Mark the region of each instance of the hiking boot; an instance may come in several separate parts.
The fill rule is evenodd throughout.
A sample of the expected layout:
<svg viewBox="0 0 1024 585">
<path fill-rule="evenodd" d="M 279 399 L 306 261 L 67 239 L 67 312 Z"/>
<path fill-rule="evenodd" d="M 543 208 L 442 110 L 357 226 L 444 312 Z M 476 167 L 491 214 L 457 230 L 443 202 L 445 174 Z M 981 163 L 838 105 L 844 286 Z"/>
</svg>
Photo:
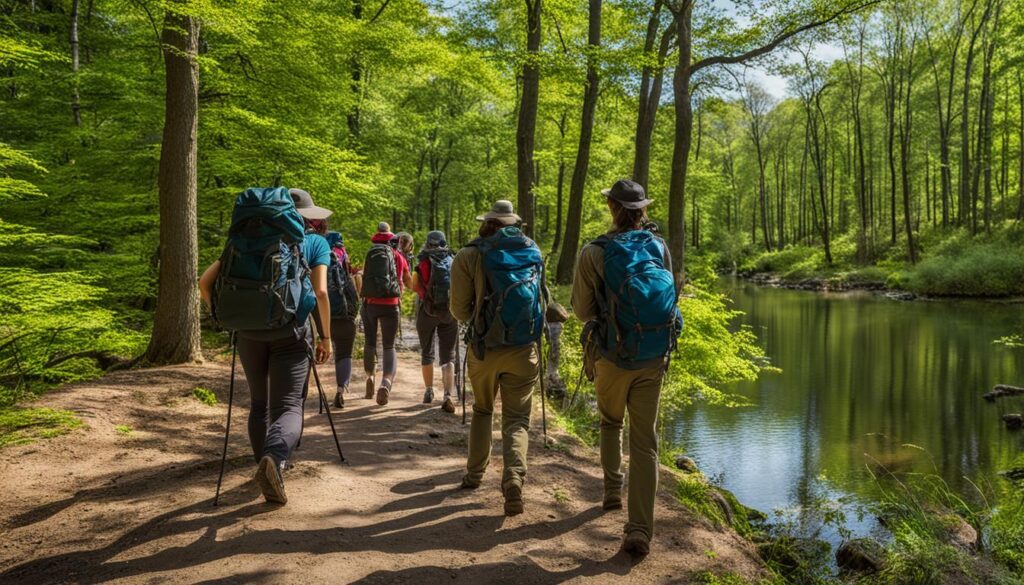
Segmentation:
<svg viewBox="0 0 1024 585">
<path fill-rule="evenodd" d="M 504 512 L 506 516 L 515 516 L 524 513 L 524 506 L 522 496 L 522 487 L 516 484 L 513 484 L 503 490 L 505 499 L 504 506 Z"/>
<path fill-rule="evenodd" d="M 366 382 L 366 386 L 365 399 L 373 399 L 375 392 L 375 382 L 373 376 L 368 376 Z"/>
<path fill-rule="evenodd" d="M 272 457 L 268 455 L 261 457 L 256 474 L 255 479 L 260 488 L 263 495 L 268 503 L 286 504 L 287 498 L 285 493 L 284 484 L 281 474 L 281 464 L 287 465 L 286 460 L 279 463 Z"/>
<path fill-rule="evenodd" d="M 462 479 L 460 484 L 459 489 L 477 489 L 480 485 L 480 483 L 471 479 L 467 473 Z"/>
<path fill-rule="evenodd" d="M 423 403 L 428 404 L 432 403 L 434 396 L 433 387 L 427 387 L 424 394 Z"/>
<path fill-rule="evenodd" d="M 607 511 L 617 510 L 621 510 L 623 506 L 621 494 L 605 494 L 602 504 L 602 508 Z"/>
<path fill-rule="evenodd" d="M 387 405 L 389 401 L 390 387 L 390 383 L 383 379 L 381 386 L 377 390 L 376 397 L 376 401 L 378 405 L 383 406 Z"/>
<path fill-rule="evenodd" d="M 338 390 L 334 398 L 333 402 L 333 406 L 338 409 L 344 409 L 344 403 L 343 390 Z"/>
<path fill-rule="evenodd" d="M 625 537 L 622 546 L 622 550 L 627 553 L 636 558 L 643 557 L 649 554 L 650 550 L 650 538 L 641 531 L 635 530 L 628 533 Z"/>
<path fill-rule="evenodd" d="M 455 406 L 450 396 L 446 395 L 442 404 L 441 408 L 444 412 L 449 413 L 455 413 Z"/>
</svg>

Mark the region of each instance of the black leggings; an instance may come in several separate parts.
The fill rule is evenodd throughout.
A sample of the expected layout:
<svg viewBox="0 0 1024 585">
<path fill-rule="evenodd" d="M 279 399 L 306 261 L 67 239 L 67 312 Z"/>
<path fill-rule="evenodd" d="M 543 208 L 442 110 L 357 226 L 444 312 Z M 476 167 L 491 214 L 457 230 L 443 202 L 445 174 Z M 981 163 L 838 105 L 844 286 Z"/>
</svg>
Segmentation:
<svg viewBox="0 0 1024 585">
<path fill-rule="evenodd" d="M 247 338 L 240 335 L 237 339 L 238 356 L 245 374 L 251 394 L 251 404 L 248 422 L 248 432 L 254 456 L 257 461 L 267 454 L 279 461 L 289 459 L 301 436 L 303 396 L 310 369 L 308 341 L 303 330 L 301 334 L 270 341 Z"/>
<path fill-rule="evenodd" d="M 385 376 L 394 376 L 397 368 L 397 356 L 395 350 L 395 344 L 399 323 L 399 305 L 387 305 L 365 304 L 362 313 L 365 337 L 365 343 L 363 355 L 364 369 L 367 373 L 375 372 L 376 360 L 377 330 L 379 325 L 381 332 L 383 352 L 382 361 L 383 372 Z"/>
</svg>

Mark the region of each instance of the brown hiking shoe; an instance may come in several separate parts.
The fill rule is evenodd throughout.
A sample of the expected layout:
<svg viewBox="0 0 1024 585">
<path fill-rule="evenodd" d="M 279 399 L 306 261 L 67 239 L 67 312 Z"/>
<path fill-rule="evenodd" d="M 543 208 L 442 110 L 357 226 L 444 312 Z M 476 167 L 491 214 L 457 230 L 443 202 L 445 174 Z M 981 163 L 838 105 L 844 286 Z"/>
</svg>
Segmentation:
<svg viewBox="0 0 1024 585">
<path fill-rule="evenodd" d="M 284 488 L 284 484 L 278 462 L 268 455 L 261 458 L 256 474 L 255 479 L 260 488 L 263 495 L 268 503 L 286 504 L 287 500 Z"/>
<path fill-rule="evenodd" d="M 390 384 L 385 381 L 381 381 L 383 382 L 377 390 L 376 397 L 376 401 L 378 405 L 383 406 L 387 405 L 389 401 L 390 388 Z"/>
<path fill-rule="evenodd" d="M 621 494 L 605 494 L 602 504 L 602 508 L 607 511 L 616 510 L 621 510 L 623 507 Z"/>
<path fill-rule="evenodd" d="M 505 503 L 504 504 L 504 512 L 506 516 L 515 516 L 524 513 L 524 505 L 522 497 L 522 487 L 516 484 L 513 484 L 504 490 Z"/>
<path fill-rule="evenodd" d="M 445 396 L 441 408 L 444 412 L 449 413 L 455 413 L 455 406 L 453 402 L 449 396 Z"/>
<path fill-rule="evenodd" d="M 375 383 L 373 377 L 368 377 L 366 381 L 366 386 L 365 399 L 373 399 L 375 392 Z"/>
<path fill-rule="evenodd" d="M 460 484 L 459 489 L 477 489 L 481 483 L 471 480 L 469 476 L 465 475 L 462 479 Z"/>
<path fill-rule="evenodd" d="M 650 550 L 650 539 L 644 532 L 637 530 L 633 530 L 625 536 L 622 546 L 622 550 L 636 558 L 643 557 L 649 554 Z"/>
</svg>

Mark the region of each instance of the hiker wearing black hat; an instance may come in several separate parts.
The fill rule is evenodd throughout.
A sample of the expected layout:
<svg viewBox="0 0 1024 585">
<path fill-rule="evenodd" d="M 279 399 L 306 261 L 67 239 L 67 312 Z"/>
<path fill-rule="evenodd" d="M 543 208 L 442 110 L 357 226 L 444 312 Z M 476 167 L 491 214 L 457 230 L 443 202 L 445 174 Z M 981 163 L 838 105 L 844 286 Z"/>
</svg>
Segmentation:
<svg viewBox="0 0 1024 585">
<path fill-rule="evenodd" d="M 527 469 L 527 452 L 533 388 L 538 381 L 539 367 L 538 343 L 544 324 L 543 261 L 537 245 L 520 231 L 521 218 L 515 214 L 511 202 L 502 200 L 496 202 L 488 213 L 477 218 L 481 223 L 478 238 L 458 252 L 452 266 L 451 307 L 452 314 L 469 328 L 471 350 L 467 352 L 469 378 L 472 384 L 474 400 L 468 450 L 467 471 L 461 482 L 461 488 L 472 489 L 480 485 L 490 457 L 492 437 L 492 417 L 496 398 L 500 394 L 502 409 L 502 446 L 504 465 L 501 487 L 505 499 L 504 510 L 507 516 L 523 513 L 523 486 Z"/>
<path fill-rule="evenodd" d="M 656 429 L 661 389 L 669 358 L 682 325 L 671 268 L 671 259 L 664 241 L 647 228 L 646 207 L 652 202 L 640 185 L 630 180 L 620 180 L 609 189 L 603 190 L 612 219 L 612 230 L 584 247 L 579 256 L 572 288 L 572 309 L 584 325 L 585 371 L 594 383 L 601 420 L 600 449 L 604 478 L 603 508 L 607 510 L 621 509 L 624 477 L 621 467 L 623 421 L 627 412 L 630 418 L 629 449 L 628 519 L 624 529 L 623 549 L 636 557 L 648 554 L 654 531 L 654 509 L 658 478 L 658 443 Z"/>
<path fill-rule="evenodd" d="M 365 256 L 361 293 L 363 300 L 362 314 L 365 338 L 364 351 L 364 367 L 366 374 L 366 399 L 376 397 L 377 404 L 383 406 L 388 404 L 394 378 L 397 372 L 397 356 L 395 345 L 399 327 L 401 296 L 405 288 L 412 287 L 412 279 L 408 263 L 403 254 L 396 248 L 397 238 L 388 223 L 380 222 L 376 233 L 371 239 L 372 246 Z M 379 384 L 375 384 L 377 334 L 379 326 L 382 343 L 382 376 Z"/>
<path fill-rule="evenodd" d="M 255 479 L 267 501 L 283 504 L 287 501 L 282 474 L 290 466 L 289 461 L 301 435 L 303 398 L 310 367 L 310 340 L 313 333 L 307 329 L 306 316 L 313 309 L 320 334 L 313 353 L 318 364 L 327 361 L 332 353 L 327 274 L 331 251 L 326 239 L 314 233 L 303 234 L 306 222 L 323 220 L 332 215 L 330 211 L 316 206 L 306 191 L 275 189 L 249 189 L 237 200 L 226 252 L 204 271 L 199 283 L 201 296 L 220 323 L 250 323 L 229 328 L 236 330 L 236 348 L 251 392 L 248 434 L 258 468 Z M 265 308 L 258 299 L 281 300 L 289 295 L 256 295 L 256 288 L 238 299 L 232 296 L 236 290 L 245 291 L 246 283 L 260 277 L 260 267 L 269 264 L 287 266 L 286 275 L 301 274 L 302 303 L 284 325 L 274 326 L 283 316 L 267 322 L 267 315 L 275 316 L 282 312 Z M 255 223 L 234 220 L 242 205 L 248 205 L 244 212 L 258 213 L 262 207 L 269 211 Z M 236 272 L 253 265 L 257 273 L 247 281 L 237 280 Z M 270 240 L 280 242 L 281 250 L 261 243 Z M 294 262 L 291 250 L 297 250 L 304 262 Z M 266 255 L 275 254 L 271 262 Z M 280 275 L 269 275 L 274 281 Z"/>
<path fill-rule="evenodd" d="M 442 410 L 449 413 L 456 412 L 452 396 L 455 383 L 455 360 L 458 331 L 458 324 L 450 312 L 451 271 L 453 255 L 447 244 L 445 234 L 440 231 L 430 231 L 427 236 L 426 241 L 418 256 L 413 278 L 413 287 L 419 298 L 415 319 L 420 346 L 422 375 L 425 387 L 423 402 L 427 404 L 433 403 L 434 393 L 435 332 L 438 340 L 443 390 Z"/>
</svg>

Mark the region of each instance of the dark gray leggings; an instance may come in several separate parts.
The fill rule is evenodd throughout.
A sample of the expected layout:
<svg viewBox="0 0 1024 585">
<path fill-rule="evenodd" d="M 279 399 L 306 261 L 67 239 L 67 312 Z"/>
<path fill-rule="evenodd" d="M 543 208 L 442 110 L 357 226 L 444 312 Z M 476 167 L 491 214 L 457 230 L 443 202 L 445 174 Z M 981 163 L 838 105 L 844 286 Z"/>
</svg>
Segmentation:
<svg viewBox="0 0 1024 585">
<path fill-rule="evenodd" d="M 303 335 L 269 341 L 247 338 L 239 336 L 237 340 L 237 352 L 250 389 L 251 405 L 248 423 L 248 432 L 254 456 L 257 461 L 267 454 L 279 461 L 289 459 L 300 438 L 302 427 L 304 390 L 310 366 L 307 341 Z"/>
<path fill-rule="evenodd" d="M 451 314 L 441 317 L 435 317 L 428 314 L 421 303 L 416 316 L 416 326 L 421 349 L 421 365 L 430 365 L 434 363 L 435 357 L 434 337 L 436 332 L 439 343 L 440 362 L 442 366 L 455 361 L 455 347 L 458 335 L 458 323 Z"/>
<path fill-rule="evenodd" d="M 334 349 L 336 384 L 339 389 L 348 386 L 351 377 L 352 363 L 352 353 L 356 331 L 356 325 L 354 319 L 335 318 L 331 322 L 331 336 Z"/>
<path fill-rule="evenodd" d="M 382 361 L 382 368 L 385 376 L 392 376 L 396 373 L 397 365 L 397 358 L 395 350 L 395 344 L 399 323 L 399 305 L 386 305 L 364 304 L 362 313 L 365 338 L 363 357 L 365 371 L 369 373 L 375 372 L 377 335 L 378 323 L 381 332 L 383 352 Z"/>
</svg>

